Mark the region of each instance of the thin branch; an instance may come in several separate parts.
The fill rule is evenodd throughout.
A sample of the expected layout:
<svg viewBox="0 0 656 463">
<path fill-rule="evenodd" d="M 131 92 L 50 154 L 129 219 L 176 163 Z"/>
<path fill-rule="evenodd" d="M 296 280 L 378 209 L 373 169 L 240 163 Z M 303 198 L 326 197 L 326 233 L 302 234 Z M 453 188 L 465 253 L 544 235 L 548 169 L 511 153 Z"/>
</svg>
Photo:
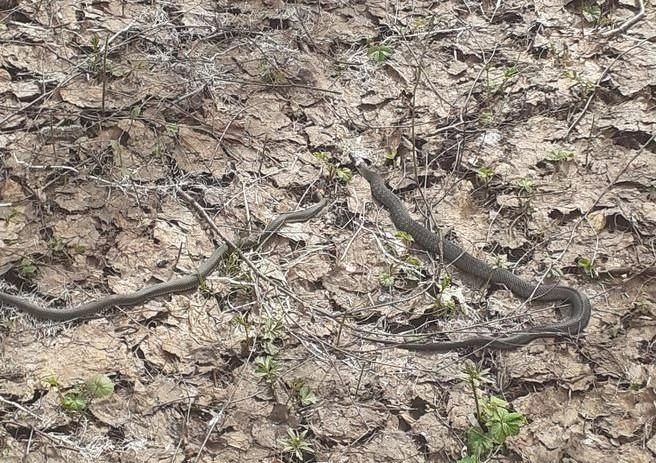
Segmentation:
<svg viewBox="0 0 656 463">
<path fill-rule="evenodd" d="M 607 38 L 627 31 L 631 27 L 642 19 L 645 15 L 645 9 L 643 0 L 638 0 L 639 8 L 639 12 L 635 16 L 628 20 L 618 27 L 602 33 L 600 35 Z"/>
</svg>

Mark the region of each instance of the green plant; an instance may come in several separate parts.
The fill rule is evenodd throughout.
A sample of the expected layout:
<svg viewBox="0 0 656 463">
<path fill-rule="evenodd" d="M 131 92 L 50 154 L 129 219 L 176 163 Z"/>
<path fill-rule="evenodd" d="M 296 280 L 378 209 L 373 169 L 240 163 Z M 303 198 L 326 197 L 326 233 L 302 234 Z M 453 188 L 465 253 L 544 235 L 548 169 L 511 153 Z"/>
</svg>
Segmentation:
<svg viewBox="0 0 656 463">
<path fill-rule="evenodd" d="M 29 280 L 35 277 L 37 272 L 37 268 L 35 262 L 29 257 L 23 257 L 19 265 L 19 273 L 25 278 Z"/>
<path fill-rule="evenodd" d="M 397 268 L 393 265 L 389 265 L 388 269 L 380 273 L 378 279 L 381 286 L 388 289 L 393 287 L 395 282 L 395 276 L 397 273 Z"/>
<path fill-rule="evenodd" d="M 516 65 L 514 65 L 504 68 L 503 73 L 504 84 L 507 80 L 508 80 L 519 74 L 520 72 Z"/>
<path fill-rule="evenodd" d="M 494 174 L 494 170 L 490 167 L 482 167 L 477 170 L 476 175 L 478 180 L 482 183 L 487 184 L 492 178 Z"/>
<path fill-rule="evenodd" d="M 574 82 L 574 87 L 578 88 L 578 93 L 581 97 L 585 98 L 589 96 L 595 89 L 596 85 L 592 80 L 581 77 L 579 73 L 573 70 L 568 70 L 563 72 L 563 77 Z"/>
<path fill-rule="evenodd" d="M 285 330 L 283 322 L 278 319 L 268 318 L 264 320 L 264 325 L 262 329 L 263 349 L 268 355 L 274 355 L 278 352 L 278 348 L 276 347 L 275 342 L 283 337 Z"/>
<path fill-rule="evenodd" d="M 91 397 L 96 399 L 105 398 L 111 396 L 114 392 L 114 384 L 112 380 L 107 376 L 103 374 L 96 374 L 87 380 L 86 385 L 86 390 L 91 396 Z"/>
<path fill-rule="evenodd" d="M 281 444 L 283 453 L 290 454 L 300 461 L 304 461 L 304 454 L 309 453 L 314 453 L 313 449 L 306 439 L 308 429 L 301 431 L 290 428 L 288 428 L 286 437 L 280 439 L 279 443 Z"/>
<path fill-rule="evenodd" d="M 339 182 L 346 184 L 352 179 L 353 175 L 352 171 L 346 167 L 339 167 L 330 161 L 329 157 L 329 153 L 322 151 L 313 152 L 313 156 L 324 164 L 327 170 L 327 176 L 328 180 L 332 180 L 336 178 Z"/>
<path fill-rule="evenodd" d="M 200 277 L 200 275 L 198 279 L 199 285 L 198 283 L 198 288 L 201 294 L 205 297 L 209 297 L 212 295 L 212 291 L 207 282 L 206 278 Z"/>
<path fill-rule="evenodd" d="M 85 411 L 92 400 L 105 398 L 111 396 L 114 392 L 114 383 L 109 377 L 103 374 L 96 374 L 87 380 L 84 384 L 73 387 L 72 389 L 63 393 L 59 392 L 60 404 L 63 409 L 69 412 L 81 412 Z M 43 379 L 44 383 L 51 388 L 61 390 L 61 385 L 56 377 L 52 376 Z"/>
<path fill-rule="evenodd" d="M 385 151 L 384 154 L 384 158 L 388 161 L 392 161 L 397 157 L 398 153 L 398 149 L 392 147 L 388 147 Z"/>
<path fill-rule="evenodd" d="M 232 319 L 232 323 L 234 323 L 237 327 L 239 329 L 243 330 L 244 334 L 246 335 L 247 339 L 250 337 L 252 329 L 252 325 L 248 319 L 248 314 L 239 313 Z"/>
<path fill-rule="evenodd" d="M 410 247 L 414 241 L 414 239 L 409 233 L 402 231 L 397 231 L 394 236 L 402 242 L 406 247 Z"/>
<path fill-rule="evenodd" d="M 519 74 L 520 72 L 519 68 L 515 65 L 508 66 L 500 70 L 491 63 L 489 62 L 484 65 L 483 70 L 485 77 L 485 89 L 488 99 L 494 94 L 501 92 L 505 89 L 509 81 Z"/>
<path fill-rule="evenodd" d="M 444 291 L 452 286 L 452 279 L 450 275 L 446 274 L 441 277 L 439 281 L 439 287 L 441 292 L 445 292 Z"/>
<path fill-rule="evenodd" d="M 21 214 L 19 210 L 17 208 L 13 207 L 11 208 L 10 208 L 5 220 L 8 223 L 14 218 L 20 215 Z"/>
<path fill-rule="evenodd" d="M 588 5 L 583 7 L 581 13 L 586 22 L 593 24 L 598 24 L 602 16 L 602 12 L 599 5 L 594 4 L 592 5 Z"/>
<path fill-rule="evenodd" d="M 503 254 L 497 254 L 495 253 L 490 255 L 488 259 L 489 263 L 493 268 L 506 269 L 510 268 L 511 265 L 508 260 L 507 255 Z"/>
<path fill-rule="evenodd" d="M 259 69 L 260 77 L 262 81 L 268 84 L 281 84 L 285 83 L 286 79 L 284 74 L 282 70 L 276 66 L 272 66 L 266 62 L 261 62 Z"/>
<path fill-rule="evenodd" d="M 130 109 L 130 117 L 132 120 L 136 120 L 139 119 L 142 113 L 142 107 L 138 105 L 135 106 Z"/>
<path fill-rule="evenodd" d="M 583 269 L 583 270 L 589 277 L 594 278 L 598 277 L 598 272 L 594 263 L 593 260 L 586 257 L 579 257 L 577 260 L 577 264 L 579 268 Z"/>
<path fill-rule="evenodd" d="M 291 389 L 295 392 L 298 401 L 302 406 L 306 406 L 311 405 L 317 402 L 317 397 L 308 385 L 306 384 L 304 379 L 300 378 L 295 378 L 290 385 Z"/>
<path fill-rule="evenodd" d="M 490 109 L 482 109 L 479 114 L 479 122 L 482 126 L 486 127 L 492 125 L 495 119 L 495 113 Z"/>
<path fill-rule="evenodd" d="M 60 238 L 59 238 L 54 237 L 49 240 L 48 245 L 49 248 L 52 252 L 57 253 L 63 253 L 66 248 L 66 243 Z"/>
<path fill-rule="evenodd" d="M 458 312 L 458 307 L 456 301 L 452 297 L 451 291 L 448 289 L 439 294 L 434 300 L 431 307 L 435 315 L 441 318 L 447 318 L 452 316 Z"/>
<path fill-rule="evenodd" d="M 489 370 L 480 370 L 471 362 L 467 362 L 464 374 L 461 378 L 465 381 L 471 390 L 475 405 L 475 416 L 478 426 L 473 426 L 467 430 L 467 446 L 468 454 L 457 463 L 477 463 L 502 447 L 509 437 L 517 435 L 526 421 L 524 416 L 518 412 L 512 412 L 508 410 L 508 403 L 494 396 L 481 397 L 480 388 L 481 384 L 493 382 L 488 378 Z"/>
<path fill-rule="evenodd" d="M 280 375 L 281 367 L 278 361 L 274 357 L 269 355 L 259 356 L 255 359 L 255 374 L 265 380 L 269 384 L 273 384 L 277 380 Z"/>
<path fill-rule="evenodd" d="M 575 151 L 571 150 L 562 149 L 558 149 L 550 152 L 547 158 L 547 160 L 554 162 L 559 162 L 570 161 L 575 158 Z"/>
<path fill-rule="evenodd" d="M 517 185 L 521 191 L 528 194 L 532 193 L 535 189 L 535 183 L 533 180 L 526 178 L 517 181 Z"/>
<path fill-rule="evenodd" d="M 367 56 L 371 59 L 377 63 L 381 63 L 387 60 L 391 56 L 392 52 L 392 48 L 387 46 L 381 45 L 377 45 L 375 46 L 370 46 L 367 50 Z"/>
<path fill-rule="evenodd" d="M 91 55 L 87 61 L 87 69 L 91 72 L 95 73 L 100 71 L 103 59 L 101 51 L 102 51 L 102 42 L 101 38 L 97 35 L 93 35 L 90 40 L 91 50 Z"/>
</svg>

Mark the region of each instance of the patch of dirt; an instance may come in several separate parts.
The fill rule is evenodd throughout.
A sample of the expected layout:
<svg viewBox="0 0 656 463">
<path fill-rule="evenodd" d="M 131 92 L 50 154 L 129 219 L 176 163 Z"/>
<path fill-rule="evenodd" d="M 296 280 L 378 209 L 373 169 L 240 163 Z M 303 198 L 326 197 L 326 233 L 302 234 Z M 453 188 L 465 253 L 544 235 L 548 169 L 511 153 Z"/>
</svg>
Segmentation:
<svg viewBox="0 0 656 463">
<path fill-rule="evenodd" d="M 603 2 L 593 23 L 596 2 L 323 1 L 101 2 L 24 0 L 0 2 L 0 290 L 54 307 L 70 306 L 189 274 L 222 242 L 182 192 L 198 202 L 221 232 L 235 242 L 265 226 L 279 214 L 329 199 L 320 217 L 289 225 L 242 260 L 231 256 L 193 293 L 160 297 L 131 309 L 111 310 L 92 319 L 61 323 L 38 321 L 8 306 L 2 306 L 0 332 L 0 451 L 3 461 L 185 462 L 236 461 L 458 461 L 477 407 L 462 375 L 468 360 L 487 373 L 480 393 L 501 398 L 528 420 L 492 461 L 646 462 L 655 461 L 656 223 L 656 13 L 648 4 L 643 18 L 635 2 Z M 456 338 L 473 333 L 497 333 L 555 319 L 557 310 L 520 301 L 507 291 L 486 288 L 402 242 L 386 212 L 372 201 L 367 183 L 354 169 L 348 154 L 357 152 L 383 173 L 416 217 L 430 221 L 473 253 L 532 280 L 545 279 L 580 288 L 594 305 L 591 322 L 580 339 L 539 341 L 517 351 L 426 354 L 383 348 L 358 337 L 418 330 Z M 99 373 L 115 382 L 114 395 L 92 400 L 84 412 L 65 411 L 60 399 Z M 305 447 L 290 449 L 291 436 L 301 436 Z"/>
</svg>

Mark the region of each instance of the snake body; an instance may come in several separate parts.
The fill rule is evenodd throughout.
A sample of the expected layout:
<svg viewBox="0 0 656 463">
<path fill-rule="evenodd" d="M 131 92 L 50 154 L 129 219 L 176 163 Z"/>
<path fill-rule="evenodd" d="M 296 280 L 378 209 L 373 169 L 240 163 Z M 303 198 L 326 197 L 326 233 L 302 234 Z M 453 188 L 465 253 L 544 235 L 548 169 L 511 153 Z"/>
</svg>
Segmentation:
<svg viewBox="0 0 656 463">
<path fill-rule="evenodd" d="M 375 341 L 410 350 L 442 352 L 463 348 L 483 348 L 510 349 L 526 345 L 539 338 L 556 338 L 564 336 L 576 336 L 587 326 L 591 313 L 591 306 L 587 297 L 579 290 L 565 286 L 530 283 L 503 268 L 494 268 L 471 255 L 456 244 L 433 233 L 410 216 L 403 204 L 393 192 L 388 189 L 380 175 L 364 165 L 362 160 L 356 159 L 357 168 L 370 185 L 372 196 L 384 206 L 396 227 L 412 236 L 416 244 L 433 254 L 441 257 L 445 265 L 452 265 L 465 273 L 483 281 L 503 285 L 519 297 L 533 301 L 561 301 L 567 303 L 570 309 L 567 317 L 555 323 L 542 326 L 536 326 L 520 332 L 510 332 L 499 337 L 485 336 L 476 336 L 457 341 L 418 343 L 399 343 L 387 340 L 375 339 Z"/>
<path fill-rule="evenodd" d="M 224 255 L 232 248 L 229 244 L 223 244 L 216 249 L 209 258 L 202 262 L 196 273 L 145 287 L 135 292 L 127 294 L 116 294 L 74 307 L 59 309 L 39 306 L 23 298 L 2 292 L 0 292 L 0 305 L 13 306 L 37 318 L 59 321 L 69 320 L 91 316 L 112 307 L 133 307 L 144 303 L 154 298 L 168 294 L 181 293 L 194 290 L 216 269 Z M 285 213 L 278 216 L 261 232 L 247 237 L 238 248 L 245 251 L 256 246 L 286 223 L 306 221 L 317 214 L 326 204 L 326 200 L 322 200 L 318 203 L 303 210 Z"/>
</svg>

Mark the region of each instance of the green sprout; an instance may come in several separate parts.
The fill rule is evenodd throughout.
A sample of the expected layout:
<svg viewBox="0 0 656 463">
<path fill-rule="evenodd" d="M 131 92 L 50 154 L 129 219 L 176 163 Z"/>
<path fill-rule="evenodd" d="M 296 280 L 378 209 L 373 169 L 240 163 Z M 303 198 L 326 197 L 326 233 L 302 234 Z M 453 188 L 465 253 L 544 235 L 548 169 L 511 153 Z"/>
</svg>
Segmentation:
<svg viewBox="0 0 656 463">
<path fill-rule="evenodd" d="M 599 5 L 589 5 L 583 7 L 581 13 L 586 22 L 593 24 L 598 24 L 599 20 L 601 19 L 602 13 L 601 9 Z"/>
<path fill-rule="evenodd" d="M 27 257 L 23 257 L 19 265 L 19 273 L 25 278 L 29 280 L 35 277 L 37 272 L 37 268 L 35 262 L 31 258 Z"/>
<path fill-rule="evenodd" d="M 260 377 L 265 380 L 268 384 L 273 384 L 278 378 L 280 376 L 281 368 L 280 364 L 270 355 L 264 356 L 259 356 L 255 359 L 256 375 Z"/>
<path fill-rule="evenodd" d="M 397 231 L 394 236 L 402 242 L 406 247 L 410 247 L 414 241 L 414 239 L 409 233 L 402 231 Z"/>
<path fill-rule="evenodd" d="M 382 45 L 376 46 L 370 46 L 367 50 L 367 56 L 371 59 L 377 63 L 381 63 L 385 61 L 390 57 L 392 53 L 392 49 L 390 47 Z"/>
<path fill-rule="evenodd" d="M 393 287 L 395 282 L 395 276 L 397 272 L 396 266 L 390 265 L 387 270 L 380 273 L 378 279 L 381 286 L 388 289 Z"/>
<path fill-rule="evenodd" d="M 596 266 L 592 260 L 586 257 L 580 257 L 577 261 L 578 267 L 582 269 L 589 277 L 594 278 L 598 277 L 598 272 Z"/>
<path fill-rule="evenodd" d="M 481 398 L 479 389 L 482 384 L 493 382 L 488 378 L 489 370 L 480 370 L 471 362 L 467 362 L 464 374 L 460 376 L 470 386 L 476 407 L 475 415 L 478 426 L 473 426 L 467 430 L 467 444 L 468 454 L 457 463 L 476 463 L 487 458 L 492 453 L 502 448 L 508 437 L 517 435 L 526 421 L 525 417 L 520 412 L 512 412 L 508 410 L 508 403 L 499 398 L 492 396 Z"/>
<path fill-rule="evenodd" d="M 532 193 L 535 189 L 535 183 L 533 180 L 526 178 L 517 181 L 517 185 L 521 191 L 522 191 L 528 194 Z"/>
<path fill-rule="evenodd" d="M 482 183 L 487 184 L 492 178 L 494 174 L 494 169 L 490 167 L 482 167 L 477 170 L 476 175 L 478 180 Z"/>
<path fill-rule="evenodd" d="M 307 442 L 306 437 L 308 431 L 307 429 L 302 431 L 296 430 L 289 428 L 287 432 L 287 436 L 279 441 L 282 446 L 282 452 L 285 453 L 290 454 L 300 461 L 304 461 L 304 453 L 314 453 L 311 445 Z"/>
<path fill-rule="evenodd" d="M 574 159 L 576 154 L 574 150 L 558 149 L 550 152 L 547 158 L 547 160 L 554 162 L 559 162 L 570 161 Z"/>
<path fill-rule="evenodd" d="M 304 379 L 300 378 L 295 378 L 290 385 L 291 389 L 296 393 L 298 401 L 302 406 L 306 406 L 311 405 L 317 402 L 317 398 L 315 394 L 312 390 L 306 383 Z"/>
<path fill-rule="evenodd" d="M 87 380 L 86 383 L 74 387 L 70 390 L 60 394 L 60 404 L 63 409 L 69 412 L 82 412 L 86 410 L 90 402 L 95 399 L 102 399 L 111 396 L 114 392 L 114 383 L 109 377 L 103 374 L 96 374 Z M 43 382 L 52 389 L 61 389 L 62 386 L 55 376 L 51 376 L 43 379 Z"/>
</svg>

